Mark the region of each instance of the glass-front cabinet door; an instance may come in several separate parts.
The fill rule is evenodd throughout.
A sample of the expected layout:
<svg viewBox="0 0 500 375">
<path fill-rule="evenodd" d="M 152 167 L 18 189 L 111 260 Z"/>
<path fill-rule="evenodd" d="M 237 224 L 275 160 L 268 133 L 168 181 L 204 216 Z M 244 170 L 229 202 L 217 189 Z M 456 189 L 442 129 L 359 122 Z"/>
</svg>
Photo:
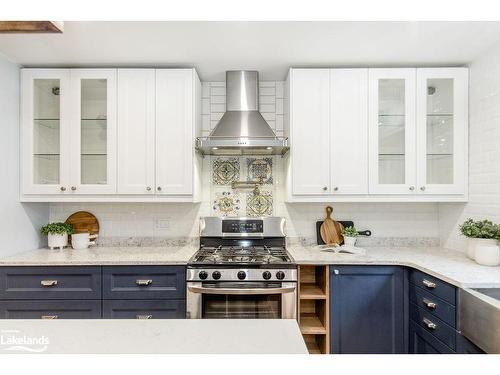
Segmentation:
<svg viewBox="0 0 500 375">
<path fill-rule="evenodd" d="M 464 194 L 466 186 L 467 156 L 467 119 L 468 97 L 467 93 L 468 83 L 468 70 L 464 68 L 423 68 L 417 70 L 417 186 L 419 194 Z"/>
<path fill-rule="evenodd" d="M 70 136 L 71 152 L 71 193 L 76 194 L 111 194 L 116 192 L 116 69 L 77 69 L 71 71 L 72 109 L 72 131 Z"/>
<path fill-rule="evenodd" d="M 70 133 L 70 115 L 68 108 L 70 89 L 70 71 L 65 69 L 23 69 L 22 74 L 21 94 L 22 183 L 22 189 L 25 194 L 52 194 L 63 195 L 68 194 L 69 184 L 69 146 L 67 140 Z"/>
<path fill-rule="evenodd" d="M 415 194 L 415 69 L 369 69 L 369 184 L 370 194 Z"/>
</svg>

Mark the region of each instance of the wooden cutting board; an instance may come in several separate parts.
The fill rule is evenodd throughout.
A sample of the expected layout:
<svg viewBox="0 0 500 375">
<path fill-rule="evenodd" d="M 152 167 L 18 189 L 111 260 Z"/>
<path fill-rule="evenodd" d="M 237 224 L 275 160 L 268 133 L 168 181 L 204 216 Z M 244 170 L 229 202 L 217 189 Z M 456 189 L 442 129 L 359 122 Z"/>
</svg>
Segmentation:
<svg viewBox="0 0 500 375">
<path fill-rule="evenodd" d="M 321 226 L 320 231 L 321 237 L 325 244 L 336 244 L 340 245 L 343 241 L 342 229 L 343 229 L 342 225 L 331 218 L 333 210 L 332 206 L 326 206 L 326 217 Z"/>
<path fill-rule="evenodd" d="M 75 233 L 85 233 L 87 232 L 93 235 L 99 234 L 99 223 L 96 217 L 91 213 L 84 211 L 78 211 L 69 216 L 64 223 L 71 224 L 74 228 Z"/>
</svg>

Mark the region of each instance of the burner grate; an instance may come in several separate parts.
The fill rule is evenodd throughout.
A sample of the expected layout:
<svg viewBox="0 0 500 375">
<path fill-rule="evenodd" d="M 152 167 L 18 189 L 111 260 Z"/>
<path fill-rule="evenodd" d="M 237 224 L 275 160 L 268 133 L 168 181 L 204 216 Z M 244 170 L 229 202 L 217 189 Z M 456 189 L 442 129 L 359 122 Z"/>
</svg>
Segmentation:
<svg viewBox="0 0 500 375">
<path fill-rule="evenodd" d="M 284 247 L 256 246 L 228 246 L 223 245 L 216 247 L 202 247 L 195 255 L 192 263 L 217 264 L 225 264 L 229 263 L 246 264 L 250 263 L 255 264 L 270 264 L 291 263 L 291 260 Z"/>
</svg>

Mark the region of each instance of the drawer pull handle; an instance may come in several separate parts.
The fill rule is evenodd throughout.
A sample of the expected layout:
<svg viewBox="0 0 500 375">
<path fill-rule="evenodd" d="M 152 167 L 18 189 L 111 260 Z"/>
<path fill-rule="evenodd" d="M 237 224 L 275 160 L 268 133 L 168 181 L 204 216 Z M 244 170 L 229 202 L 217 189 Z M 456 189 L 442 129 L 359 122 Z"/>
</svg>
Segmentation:
<svg viewBox="0 0 500 375">
<path fill-rule="evenodd" d="M 145 280 L 146 279 L 138 279 L 140 280 L 136 280 L 136 285 L 141 286 L 148 286 L 152 284 L 153 280 L 149 279 Z"/>
<path fill-rule="evenodd" d="M 57 285 L 58 283 L 58 281 L 56 280 L 42 280 L 41 283 L 42 286 L 47 287 L 52 287 Z"/>
<path fill-rule="evenodd" d="M 436 309 L 437 305 L 436 303 L 429 300 L 425 298 L 422 301 L 425 306 L 429 309 L 434 310 Z"/>
<path fill-rule="evenodd" d="M 432 289 L 436 288 L 436 284 L 434 282 L 424 279 L 423 279 L 422 283 L 428 288 Z"/>
<path fill-rule="evenodd" d="M 136 319 L 152 319 L 152 315 L 136 315 Z"/>
<path fill-rule="evenodd" d="M 431 330 L 435 330 L 437 328 L 437 324 L 436 324 L 430 320 L 426 318 L 425 319 L 424 317 L 423 322 L 426 326 L 427 328 Z"/>
<path fill-rule="evenodd" d="M 41 319 L 47 320 L 58 319 L 58 315 L 43 315 L 42 314 Z"/>
</svg>

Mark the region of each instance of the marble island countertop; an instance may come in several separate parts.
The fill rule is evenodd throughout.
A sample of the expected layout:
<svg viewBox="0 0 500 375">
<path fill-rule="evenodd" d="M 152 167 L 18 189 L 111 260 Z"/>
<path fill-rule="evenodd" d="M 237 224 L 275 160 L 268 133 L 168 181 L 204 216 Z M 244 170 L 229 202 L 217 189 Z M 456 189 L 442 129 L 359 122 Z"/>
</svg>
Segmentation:
<svg viewBox="0 0 500 375">
<path fill-rule="evenodd" d="M 0 348 L 0 354 L 27 353 L 66 354 L 307 354 L 308 352 L 296 320 L 228 319 L 203 319 L 113 320 L 15 320 L 0 320 L 0 329 L 3 333 Z"/>
<path fill-rule="evenodd" d="M 493 267 L 482 266 L 467 258 L 464 253 L 447 249 L 435 247 L 367 247 L 365 255 L 356 255 L 323 251 L 317 246 L 307 246 L 293 245 L 286 248 L 297 264 L 314 264 L 319 265 L 323 264 L 350 265 L 398 265 L 412 267 L 456 286 L 464 288 L 487 288 L 500 287 L 500 266 Z"/>
</svg>

